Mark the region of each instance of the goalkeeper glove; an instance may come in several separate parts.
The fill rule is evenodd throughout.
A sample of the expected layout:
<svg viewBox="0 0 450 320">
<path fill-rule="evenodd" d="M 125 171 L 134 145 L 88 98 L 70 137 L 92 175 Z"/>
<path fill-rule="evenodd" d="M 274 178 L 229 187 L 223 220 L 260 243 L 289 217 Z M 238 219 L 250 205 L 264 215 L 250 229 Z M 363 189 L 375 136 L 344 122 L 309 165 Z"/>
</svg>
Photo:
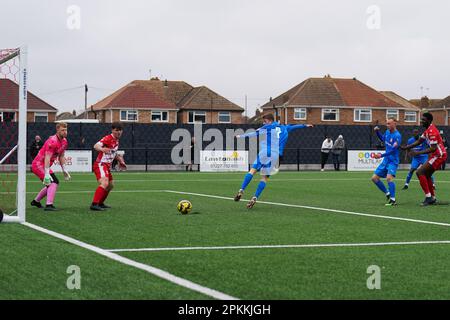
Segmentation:
<svg viewBox="0 0 450 320">
<path fill-rule="evenodd" d="M 45 169 L 45 176 L 43 182 L 44 185 L 49 186 L 53 181 L 53 180 L 50 174 L 50 169 Z"/>
</svg>

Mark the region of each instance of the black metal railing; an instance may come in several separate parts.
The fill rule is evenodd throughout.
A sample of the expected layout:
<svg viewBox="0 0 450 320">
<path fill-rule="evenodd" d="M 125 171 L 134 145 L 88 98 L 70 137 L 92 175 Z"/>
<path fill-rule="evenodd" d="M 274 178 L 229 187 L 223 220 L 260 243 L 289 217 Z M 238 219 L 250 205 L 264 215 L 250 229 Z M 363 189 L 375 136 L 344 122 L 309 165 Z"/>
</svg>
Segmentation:
<svg viewBox="0 0 450 320">
<path fill-rule="evenodd" d="M 173 165 L 171 156 L 174 148 L 162 147 L 146 147 L 142 148 L 120 148 L 120 150 L 125 152 L 124 158 L 128 165 L 141 165 L 145 167 L 145 171 L 149 171 L 149 167 L 153 165 Z M 321 164 L 321 148 L 286 148 L 280 164 L 287 165 L 292 165 L 299 171 L 303 165 L 316 165 Z M 340 164 L 346 166 L 348 162 L 348 150 L 370 150 L 384 152 L 381 150 L 372 148 L 350 149 L 341 150 L 339 157 Z M 11 165 L 17 164 L 17 154 L 15 151 L 5 163 Z M 409 163 L 410 160 L 405 151 L 401 151 L 400 160 L 401 164 Z M 92 162 L 94 163 L 97 156 L 97 151 L 87 148 L 77 148 L 69 150 L 81 150 L 92 151 Z M 330 150 L 326 164 L 333 164 L 333 154 L 336 151 Z M 0 148 L 0 159 L 9 152 L 12 148 Z M 32 161 L 31 155 L 27 151 L 27 162 L 29 165 Z M 253 163 L 252 155 L 249 153 L 249 161 Z M 449 158 L 446 162 L 450 162 Z"/>
</svg>

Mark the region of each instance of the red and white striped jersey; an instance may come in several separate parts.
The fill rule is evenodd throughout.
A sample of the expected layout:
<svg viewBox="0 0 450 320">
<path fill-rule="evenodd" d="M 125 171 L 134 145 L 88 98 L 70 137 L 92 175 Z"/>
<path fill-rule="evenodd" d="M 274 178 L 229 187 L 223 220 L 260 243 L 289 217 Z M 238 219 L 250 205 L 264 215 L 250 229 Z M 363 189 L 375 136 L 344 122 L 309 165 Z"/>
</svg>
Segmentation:
<svg viewBox="0 0 450 320">
<path fill-rule="evenodd" d="M 102 147 L 111 149 L 109 153 L 99 152 L 98 157 L 97 155 L 96 163 L 101 164 L 106 164 L 110 165 L 116 157 L 119 146 L 119 140 L 115 138 L 112 134 L 111 134 L 102 138 L 98 143 L 100 143 Z"/>
<path fill-rule="evenodd" d="M 428 144 L 431 146 L 434 145 L 436 146 L 436 151 L 430 155 L 432 156 L 430 157 L 435 157 L 439 158 L 442 157 L 447 154 L 442 138 L 439 132 L 439 131 L 434 124 L 431 124 L 424 133 L 423 132 L 422 138 L 426 139 Z"/>
</svg>

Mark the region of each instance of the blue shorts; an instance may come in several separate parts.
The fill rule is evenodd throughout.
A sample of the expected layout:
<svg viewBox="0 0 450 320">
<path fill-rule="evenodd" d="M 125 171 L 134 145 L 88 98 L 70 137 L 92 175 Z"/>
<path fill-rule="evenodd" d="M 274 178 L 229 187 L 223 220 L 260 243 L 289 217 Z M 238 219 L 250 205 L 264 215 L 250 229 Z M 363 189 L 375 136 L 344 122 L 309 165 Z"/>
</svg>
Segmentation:
<svg viewBox="0 0 450 320">
<path fill-rule="evenodd" d="M 279 163 L 279 158 L 277 154 L 277 156 L 267 157 L 263 157 L 263 159 L 262 160 L 259 154 L 258 155 L 254 162 L 252 166 L 252 168 L 259 172 L 260 171 L 262 171 L 264 175 L 268 175 L 273 172 L 276 168 L 278 163 Z"/>
<path fill-rule="evenodd" d="M 394 176 L 395 178 L 398 167 L 399 164 L 395 162 L 390 161 L 386 158 L 384 158 L 382 162 L 373 173 L 382 178 L 386 178 L 388 174 Z"/>
<path fill-rule="evenodd" d="M 428 156 L 424 157 L 417 157 L 419 158 L 414 157 L 411 163 L 411 170 L 415 170 L 419 168 L 419 166 L 427 162 L 428 160 Z"/>
</svg>

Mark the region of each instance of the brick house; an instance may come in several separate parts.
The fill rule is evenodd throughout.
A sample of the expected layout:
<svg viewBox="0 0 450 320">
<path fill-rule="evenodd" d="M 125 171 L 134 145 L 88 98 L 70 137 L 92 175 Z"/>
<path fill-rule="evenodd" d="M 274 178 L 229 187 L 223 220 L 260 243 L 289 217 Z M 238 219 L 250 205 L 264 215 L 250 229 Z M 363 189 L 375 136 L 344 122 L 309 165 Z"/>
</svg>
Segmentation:
<svg viewBox="0 0 450 320">
<path fill-rule="evenodd" d="M 18 117 L 19 91 L 19 85 L 10 79 L 0 79 L 0 122 L 7 121 L 17 121 Z M 28 91 L 27 94 L 27 122 L 54 122 L 56 117 L 57 109 Z"/>
<path fill-rule="evenodd" d="M 443 99 L 430 99 L 425 96 L 420 99 L 421 100 L 417 99 L 411 100 L 411 102 L 422 109 L 422 112 L 428 112 L 433 113 L 434 123 L 439 126 L 448 126 L 450 122 L 450 96 Z"/>
<path fill-rule="evenodd" d="M 392 92 L 379 92 L 365 84 L 355 78 L 351 79 L 334 78 L 327 76 L 323 78 L 309 78 L 262 106 L 263 113 L 274 112 L 282 123 L 293 123 L 330 124 L 353 125 L 384 124 L 388 117 L 396 117 L 400 125 L 418 125 L 420 109 L 405 99 Z"/>
<path fill-rule="evenodd" d="M 157 78 L 149 80 L 137 80 L 128 84 L 92 106 L 89 112 L 89 118 L 96 118 L 103 122 L 112 122 L 116 121 L 146 123 L 180 123 L 187 124 L 199 121 L 205 123 L 241 123 L 243 109 L 205 86 L 199 87 L 194 87 L 183 81 L 162 81 Z"/>
</svg>

